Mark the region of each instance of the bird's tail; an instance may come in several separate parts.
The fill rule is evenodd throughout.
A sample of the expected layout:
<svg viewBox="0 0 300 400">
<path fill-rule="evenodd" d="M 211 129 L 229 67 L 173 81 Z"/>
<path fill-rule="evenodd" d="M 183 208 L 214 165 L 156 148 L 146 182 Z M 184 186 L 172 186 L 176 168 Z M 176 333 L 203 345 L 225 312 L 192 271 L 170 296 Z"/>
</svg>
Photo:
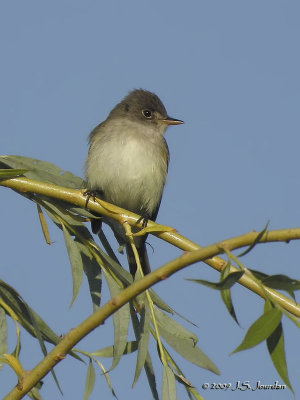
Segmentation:
<svg viewBox="0 0 300 400">
<path fill-rule="evenodd" d="M 151 272 L 148 256 L 146 248 L 146 244 L 147 243 L 143 242 L 138 244 L 140 245 L 136 246 L 138 253 L 143 273 L 145 275 Z M 132 275 L 134 277 L 137 270 L 137 266 L 134 255 L 133 251 L 130 244 L 126 244 L 126 250 L 129 267 L 130 272 Z"/>
</svg>

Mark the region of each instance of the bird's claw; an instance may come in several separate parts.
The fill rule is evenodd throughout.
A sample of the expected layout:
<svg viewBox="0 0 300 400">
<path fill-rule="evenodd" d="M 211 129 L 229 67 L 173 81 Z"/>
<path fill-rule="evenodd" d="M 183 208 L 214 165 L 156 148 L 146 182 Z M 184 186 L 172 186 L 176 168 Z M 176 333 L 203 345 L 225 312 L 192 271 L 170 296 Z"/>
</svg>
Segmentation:
<svg viewBox="0 0 300 400">
<path fill-rule="evenodd" d="M 99 196 L 103 195 L 103 192 L 98 190 L 94 190 L 86 189 L 88 190 L 84 191 L 83 195 L 87 197 L 85 205 L 85 209 L 87 209 L 88 203 L 91 197 L 93 198 L 93 201 L 96 201 L 96 197 L 101 197 Z"/>
</svg>

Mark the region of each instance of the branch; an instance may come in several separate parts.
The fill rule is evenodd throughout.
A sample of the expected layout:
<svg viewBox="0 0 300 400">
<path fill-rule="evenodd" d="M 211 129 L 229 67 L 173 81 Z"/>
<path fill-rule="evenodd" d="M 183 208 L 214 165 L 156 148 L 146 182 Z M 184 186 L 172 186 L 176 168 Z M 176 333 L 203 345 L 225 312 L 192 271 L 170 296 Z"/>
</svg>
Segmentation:
<svg viewBox="0 0 300 400">
<path fill-rule="evenodd" d="M 0 185 L 5 186 L 23 193 L 26 192 L 39 194 L 66 201 L 80 207 L 85 208 L 87 198 L 84 194 L 84 190 L 76 190 L 26 178 L 15 178 L 0 180 Z M 178 259 L 172 261 L 171 263 L 176 263 L 179 269 L 196 262 L 200 261 L 199 257 L 202 253 L 202 247 L 179 234 L 171 228 L 157 224 L 149 220 L 147 226 L 147 231 L 161 239 L 187 252 L 192 252 L 192 254 L 184 254 Z M 212 256 L 207 256 L 200 259 L 210 266 L 220 272 L 225 268 L 226 261 L 215 255 L 223 252 L 219 250 L 225 248 L 229 250 L 251 245 L 257 239 L 258 233 L 253 231 L 243 235 L 212 245 Z M 300 317 L 300 306 L 292 300 L 278 292 L 265 286 L 259 285 L 250 277 L 244 274 L 238 282 L 245 287 L 265 299 L 268 292 L 283 308 L 297 317 Z M 95 201 L 91 198 L 88 203 L 88 208 L 96 213 L 110 217 L 118 221 L 122 224 L 127 221 L 131 226 L 136 225 L 141 227 L 140 216 L 99 199 Z M 300 239 L 300 228 L 266 231 L 259 239 L 258 243 L 275 242 L 287 242 Z M 186 256 L 188 261 L 185 265 L 178 261 Z M 237 267 L 231 266 L 231 272 L 237 271 Z M 208 250 L 211 246 L 203 248 Z M 168 272 L 165 276 L 169 276 Z"/>
<path fill-rule="evenodd" d="M 202 261 L 215 256 L 223 251 L 218 243 L 193 252 L 185 253 L 181 256 L 159 268 L 129 286 L 118 295 L 112 298 L 103 306 L 91 315 L 78 326 L 70 331 L 61 341 L 34 369 L 27 373 L 22 380 L 3 400 L 15 400 L 20 399 L 34 387 L 53 367 L 65 358 L 65 357 L 78 342 L 97 327 L 105 322 L 105 320 L 125 304 L 158 282 L 165 279 L 173 274 L 177 271 L 195 262 Z M 238 241 L 238 237 L 222 242 L 222 245 L 234 249 L 241 247 Z M 243 246 L 246 244 L 250 245 L 251 241 L 242 240 Z M 275 291 L 266 288 L 273 296 Z M 300 316 L 300 309 L 295 306 Z M 245 238 L 250 235 L 247 234 L 241 237 Z"/>
<path fill-rule="evenodd" d="M 223 241 L 203 248 L 185 238 L 169 228 L 154 223 L 149 221 L 147 230 L 164 240 L 182 249 L 187 251 L 179 257 L 154 271 L 125 289 L 118 295 L 109 300 L 106 304 L 75 328 L 71 330 L 53 350 L 31 371 L 21 381 L 4 399 L 9 400 L 20 399 L 42 379 L 57 363 L 64 359 L 66 354 L 84 337 L 95 328 L 104 323 L 105 320 L 126 303 L 158 282 L 167 278 L 177 271 L 196 262 L 203 261 L 219 271 L 225 267 L 226 262 L 217 256 L 225 250 L 232 250 L 252 244 L 259 235 L 255 232 L 251 232 L 244 235 Z M 82 191 L 74 190 L 23 178 L 12 179 L 0 181 L 0 185 L 6 186 L 21 192 L 37 193 L 66 201 L 81 207 L 85 207 L 86 199 Z M 300 307 L 292 301 L 276 291 L 259 284 L 245 274 L 238 281 L 243 285 L 266 299 L 266 294 L 289 312 L 300 317 Z M 127 222 L 132 225 L 137 222 L 139 216 L 105 202 L 91 201 L 88 206 L 91 210 L 115 219 L 122 223 Z M 300 228 L 265 232 L 258 242 L 287 241 L 300 238 Z M 232 266 L 232 271 L 238 270 Z"/>
</svg>

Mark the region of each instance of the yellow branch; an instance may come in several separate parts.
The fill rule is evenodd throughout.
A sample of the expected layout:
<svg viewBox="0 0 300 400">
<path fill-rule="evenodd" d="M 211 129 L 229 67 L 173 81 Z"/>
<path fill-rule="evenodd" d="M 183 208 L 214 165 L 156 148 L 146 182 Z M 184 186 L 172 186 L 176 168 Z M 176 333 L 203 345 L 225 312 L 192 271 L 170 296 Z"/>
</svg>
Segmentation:
<svg viewBox="0 0 300 400">
<path fill-rule="evenodd" d="M 85 320 L 78 326 L 70 331 L 38 365 L 25 376 L 22 382 L 22 387 L 14 387 L 11 391 L 3 400 L 14 400 L 21 399 L 30 390 L 58 363 L 65 358 L 66 354 L 83 338 L 90 332 L 100 325 L 104 323 L 105 320 L 126 303 L 158 282 L 170 276 L 178 270 L 194 262 L 207 259 L 222 251 L 218 244 L 203 248 L 203 249 L 184 254 L 176 259 L 168 263 L 147 275 L 140 280 L 133 283 L 116 296 L 112 298 L 104 305 Z M 230 240 L 222 242 L 226 245 L 230 244 Z"/>
<path fill-rule="evenodd" d="M 167 278 L 177 271 L 195 262 L 203 261 L 219 271 L 223 269 L 226 262 L 217 256 L 225 249 L 231 250 L 252 244 L 257 237 L 257 233 L 253 232 L 202 248 L 198 245 L 181 236 L 174 231 L 158 232 L 153 234 L 186 251 L 184 254 L 154 271 L 125 289 L 118 295 L 111 299 L 103 306 L 84 321 L 77 327 L 71 330 L 51 352 L 25 377 L 21 387 L 15 387 L 3 400 L 13 400 L 20 399 L 50 371 L 78 342 L 90 332 L 105 321 L 112 314 L 126 303 L 158 282 Z M 0 181 L 1 185 L 23 192 L 37 193 L 67 201 L 83 208 L 87 199 L 81 191 L 64 188 L 23 178 L 17 178 Z M 248 276 L 243 275 L 239 280 L 241 284 L 265 298 L 265 290 L 277 302 L 288 311 L 296 316 L 300 317 L 300 307 L 291 300 L 274 290 L 264 287 L 264 290 Z M 89 209 L 111 217 L 122 222 L 126 221 L 133 225 L 140 217 L 103 201 L 99 204 L 91 200 L 89 204 Z M 287 241 L 300 238 L 300 228 L 265 232 L 260 239 L 260 242 Z M 154 228 L 158 225 L 149 221 L 149 226 Z M 231 270 L 236 270 L 233 266 Z"/>
<path fill-rule="evenodd" d="M 22 192 L 35 193 L 62 200 L 69 202 L 77 206 L 84 208 L 86 203 L 86 197 L 83 190 L 77 190 L 66 188 L 51 184 L 26 178 L 14 178 L 12 179 L 0 180 L 0 185 Z M 181 269 L 184 266 L 199 261 L 199 254 L 202 254 L 203 247 L 180 235 L 170 227 L 165 227 L 165 231 L 161 231 L 161 226 L 151 221 L 148 221 L 147 230 L 153 230 L 152 234 L 181 249 L 187 252 L 193 252 L 181 256 L 182 260 L 188 260 L 187 264 L 179 263 L 177 269 Z M 202 260 L 220 273 L 226 265 L 226 261 L 214 255 L 220 253 L 220 248 L 225 247 L 229 250 L 246 246 L 252 244 L 257 237 L 258 233 L 253 231 L 241 236 L 236 237 L 204 248 L 212 250 L 213 256 L 204 257 Z M 140 218 L 138 215 L 106 202 L 98 199 L 95 201 L 91 198 L 88 204 L 89 209 L 103 215 L 113 218 L 121 223 L 127 222 L 131 225 L 135 225 Z M 263 234 L 258 243 L 273 242 L 287 242 L 300 239 L 300 228 L 287 229 L 267 231 Z M 265 286 L 265 290 L 284 308 L 295 316 L 300 317 L 300 306 L 292 300 L 278 292 Z M 239 280 L 240 284 L 265 299 L 265 293 L 257 283 L 248 276 L 244 275 Z M 238 271 L 232 265 L 231 271 Z M 170 262 L 177 264 L 179 259 Z"/>
</svg>

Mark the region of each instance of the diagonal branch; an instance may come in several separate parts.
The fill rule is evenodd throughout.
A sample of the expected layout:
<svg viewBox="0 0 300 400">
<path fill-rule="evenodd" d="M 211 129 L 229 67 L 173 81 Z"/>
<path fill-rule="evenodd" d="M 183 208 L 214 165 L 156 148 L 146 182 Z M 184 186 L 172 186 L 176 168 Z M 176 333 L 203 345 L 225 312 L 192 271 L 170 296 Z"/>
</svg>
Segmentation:
<svg viewBox="0 0 300 400">
<path fill-rule="evenodd" d="M 252 232 L 202 248 L 198 245 L 190 241 L 169 228 L 154 223 L 150 221 L 147 228 L 152 234 L 186 251 L 182 255 L 154 271 L 125 289 L 117 296 L 111 299 L 102 307 L 85 320 L 76 328 L 71 330 L 53 350 L 30 372 L 23 378 L 21 384 L 16 387 L 6 396 L 4 400 L 20 399 L 44 377 L 78 342 L 90 332 L 105 321 L 112 314 L 126 303 L 156 283 L 167 278 L 177 271 L 196 262 L 203 261 L 220 272 L 225 266 L 226 262 L 217 256 L 227 250 L 231 250 L 250 245 L 257 239 L 258 232 Z M 86 198 L 82 191 L 74 190 L 24 178 L 17 178 L 0 181 L 0 185 L 9 187 L 20 192 L 36 193 L 63 200 L 81 207 L 85 206 Z M 296 303 L 274 290 L 257 284 L 251 277 L 244 274 L 238 282 L 262 297 L 266 299 L 266 293 L 285 309 L 294 315 L 300 317 L 300 308 Z M 89 205 L 90 209 L 100 214 L 108 216 L 117 220 L 121 223 L 127 222 L 132 225 L 138 221 L 139 216 L 100 200 L 99 202 L 90 200 Z M 265 232 L 260 238 L 259 243 L 281 241 L 287 242 L 291 240 L 300 238 L 300 228 Z M 232 271 L 237 270 L 232 265 Z"/>
<path fill-rule="evenodd" d="M 86 204 L 86 197 L 83 190 L 78 190 L 62 187 L 56 185 L 22 177 L 16 178 L 0 180 L 0 185 L 22 192 L 35 193 L 66 201 L 80 207 L 84 208 Z M 185 254 L 180 257 L 187 257 L 190 261 L 187 265 L 199 261 L 198 256 L 204 248 L 184 237 L 171 228 L 162 226 L 152 221 L 148 221 L 147 227 L 147 231 L 161 239 L 187 252 L 192 252 L 192 254 Z M 220 253 L 220 249 L 225 247 L 229 250 L 251 245 L 257 239 L 258 233 L 253 231 L 244 235 L 233 238 L 226 241 L 215 244 L 213 250 L 213 256 L 204 257 L 202 260 L 213 268 L 220 272 L 225 268 L 226 261 L 215 255 Z M 94 200 L 90 199 L 88 203 L 88 208 L 92 211 L 112 218 L 122 223 L 127 222 L 131 225 L 136 225 L 141 227 L 140 218 L 138 215 L 106 202 L 98 199 Z M 258 243 L 273 242 L 284 242 L 288 243 L 291 240 L 300 240 L 300 228 L 294 228 L 292 229 L 287 229 L 267 231 L 261 236 Z M 293 301 L 275 290 L 265 287 L 265 290 L 271 294 L 281 306 L 294 315 L 300 318 L 300 307 Z M 250 277 L 245 275 L 240 278 L 238 282 L 242 285 L 265 299 L 265 294 L 261 287 Z M 235 267 L 231 265 L 231 272 L 238 271 Z M 178 269 L 184 268 L 181 263 Z M 209 246 L 204 249 L 211 248 Z"/>
<path fill-rule="evenodd" d="M 90 332 L 100 325 L 104 323 L 105 320 L 126 303 L 158 282 L 165 279 L 173 274 L 177 271 L 193 263 L 213 258 L 218 254 L 223 252 L 222 247 L 234 249 L 251 244 L 251 240 L 246 240 L 249 234 L 240 236 L 241 240 L 239 243 L 239 238 L 235 238 L 223 241 L 221 247 L 219 243 L 208 246 L 202 249 L 186 253 L 157 269 L 144 277 L 140 280 L 136 281 L 125 289 L 118 295 L 112 298 L 103 306 L 91 315 L 78 326 L 70 331 L 54 349 L 32 370 L 24 376 L 20 385 L 17 385 L 3 400 L 12 400 L 21 399 L 30 390 L 58 363 L 65 358 L 66 354 L 83 338 Z M 276 296 L 277 302 L 279 293 L 268 288 L 265 288 L 270 294 Z M 294 304 L 294 314 L 300 316 L 300 308 Z"/>
</svg>

